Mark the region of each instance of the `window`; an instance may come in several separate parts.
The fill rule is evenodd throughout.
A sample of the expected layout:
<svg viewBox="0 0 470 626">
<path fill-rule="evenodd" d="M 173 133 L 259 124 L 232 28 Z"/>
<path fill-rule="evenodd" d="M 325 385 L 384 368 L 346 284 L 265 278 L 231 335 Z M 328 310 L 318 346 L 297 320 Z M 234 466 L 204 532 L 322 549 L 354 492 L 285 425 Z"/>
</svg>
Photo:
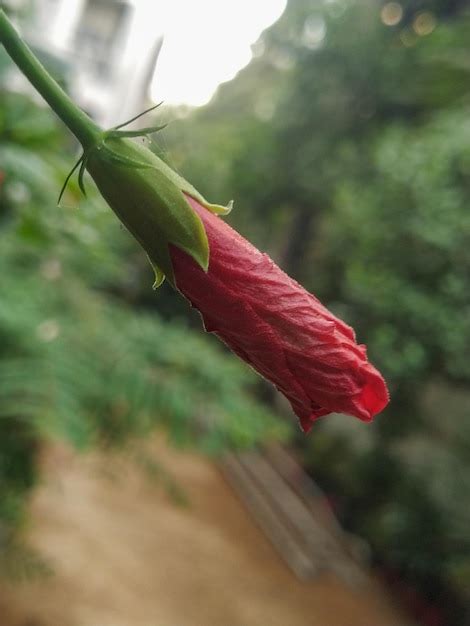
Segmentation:
<svg viewBox="0 0 470 626">
<path fill-rule="evenodd" d="M 88 0 L 83 12 L 76 34 L 74 44 L 75 51 L 81 60 L 81 64 L 86 65 L 87 69 L 101 78 L 106 78 L 112 69 L 114 60 L 118 51 L 118 45 L 122 38 L 130 7 L 122 2 L 110 0 Z"/>
</svg>

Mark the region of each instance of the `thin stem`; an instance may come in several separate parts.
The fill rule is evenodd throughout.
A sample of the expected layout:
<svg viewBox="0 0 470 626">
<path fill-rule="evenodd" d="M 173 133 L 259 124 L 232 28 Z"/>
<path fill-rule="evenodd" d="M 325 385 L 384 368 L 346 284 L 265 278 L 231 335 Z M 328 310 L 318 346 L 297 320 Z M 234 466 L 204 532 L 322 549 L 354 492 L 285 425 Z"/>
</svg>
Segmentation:
<svg viewBox="0 0 470 626">
<path fill-rule="evenodd" d="M 101 135 L 101 129 L 75 104 L 50 75 L 31 50 L 22 39 L 2 9 L 0 9 L 0 42 L 14 62 L 37 90 L 43 97 L 58 116 L 78 139 L 85 149 L 95 144 Z"/>
</svg>

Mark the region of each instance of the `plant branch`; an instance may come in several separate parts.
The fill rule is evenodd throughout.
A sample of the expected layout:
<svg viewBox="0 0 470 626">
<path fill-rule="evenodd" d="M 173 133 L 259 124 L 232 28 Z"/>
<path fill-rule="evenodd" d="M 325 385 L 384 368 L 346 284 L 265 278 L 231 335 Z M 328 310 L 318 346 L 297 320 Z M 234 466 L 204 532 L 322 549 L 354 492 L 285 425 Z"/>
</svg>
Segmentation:
<svg viewBox="0 0 470 626">
<path fill-rule="evenodd" d="M 0 7 L 0 43 L 4 46 L 6 51 L 18 67 L 47 102 L 53 110 L 76 137 L 85 149 L 95 145 L 101 136 L 101 130 L 91 119 L 87 114 L 80 109 L 50 75 L 18 33 L 2 9 Z"/>
</svg>

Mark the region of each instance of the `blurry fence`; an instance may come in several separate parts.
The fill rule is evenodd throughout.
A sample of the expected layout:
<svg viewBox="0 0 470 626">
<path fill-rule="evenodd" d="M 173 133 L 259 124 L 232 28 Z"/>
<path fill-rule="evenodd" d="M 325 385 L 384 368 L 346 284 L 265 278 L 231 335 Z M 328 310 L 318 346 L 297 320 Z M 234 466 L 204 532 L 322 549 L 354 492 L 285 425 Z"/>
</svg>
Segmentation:
<svg viewBox="0 0 470 626">
<path fill-rule="evenodd" d="M 296 461 L 281 446 L 275 445 L 256 451 L 233 453 L 226 455 L 222 462 L 223 473 L 249 509 L 278 552 L 298 577 L 306 580 L 327 572 L 333 573 L 351 586 L 361 585 L 365 580 L 364 570 L 354 549 L 354 542 L 342 531 L 327 502 L 326 497 Z"/>
</svg>

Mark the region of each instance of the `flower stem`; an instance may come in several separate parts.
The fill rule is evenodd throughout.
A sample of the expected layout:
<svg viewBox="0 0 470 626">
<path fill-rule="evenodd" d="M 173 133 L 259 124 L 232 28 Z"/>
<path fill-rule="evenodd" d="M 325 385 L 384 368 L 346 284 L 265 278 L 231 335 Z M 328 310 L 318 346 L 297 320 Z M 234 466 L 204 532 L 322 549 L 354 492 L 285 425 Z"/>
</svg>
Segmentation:
<svg viewBox="0 0 470 626">
<path fill-rule="evenodd" d="M 85 149 L 96 144 L 101 135 L 101 129 L 92 121 L 90 117 L 75 104 L 45 69 L 31 50 L 22 39 L 2 9 L 0 7 L 0 41 L 11 58 L 59 117 L 76 137 Z"/>
</svg>

